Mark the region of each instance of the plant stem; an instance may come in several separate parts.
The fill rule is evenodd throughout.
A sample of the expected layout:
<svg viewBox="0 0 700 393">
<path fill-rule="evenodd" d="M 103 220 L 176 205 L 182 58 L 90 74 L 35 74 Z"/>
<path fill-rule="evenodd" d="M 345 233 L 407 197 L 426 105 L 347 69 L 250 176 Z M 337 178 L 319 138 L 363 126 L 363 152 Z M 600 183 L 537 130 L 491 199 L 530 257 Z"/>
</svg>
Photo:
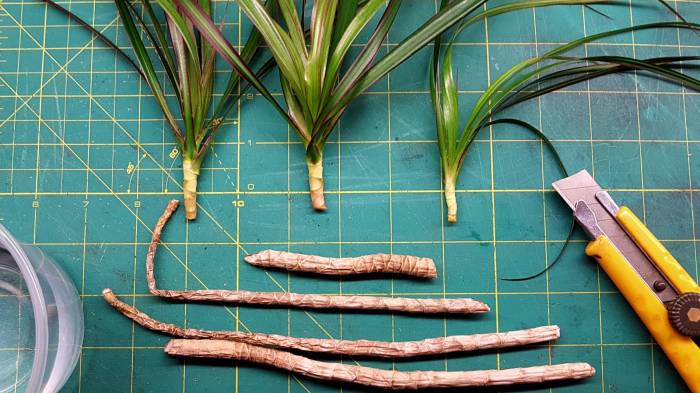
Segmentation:
<svg viewBox="0 0 700 393">
<path fill-rule="evenodd" d="M 405 372 L 345 364 L 318 361 L 284 351 L 237 342 L 220 340 L 198 340 L 172 339 L 165 348 L 165 352 L 172 356 L 181 356 L 205 358 L 233 359 L 267 365 L 316 379 L 346 382 L 370 387 L 397 390 L 433 388 L 476 387 L 540 383 L 552 381 L 587 379 L 595 374 L 595 369 L 587 363 L 570 363 L 547 366 L 493 370 L 465 371 L 419 371 Z"/>
<path fill-rule="evenodd" d="M 523 346 L 555 340 L 560 336 L 559 326 L 545 326 L 523 330 L 494 333 L 437 337 L 414 341 L 390 342 L 363 340 L 346 340 L 311 338 L 299 338 L 272 334 L 225 331 L 212 331 L 181 327 L 156 320 L 139 310 L 119 300 L 110 289 L 104 289 L 102 293 L 106 302 L 126 317 L 147 329 L 177 337 L 189 339 L 213 339 L 234 341 L 267 347 L 309 352 L 387 358 L 405 358 L 461 352 L 467 352 Z"/>
<path fill-rule="evenodd" d="M 322 211 L 328 210 L 324 199 L 324 188 L 323 171 L 322 152 L 315 159 L 308 156 L 306 160 L 308 169 L 309 185 L 310 194 L 312 206 L 315 210 Z"/>
<path fill-rule="evenodd" d="M 185 215 L 188 220 L 194 220 L 197 215 L 197 186 L 198 176 L 200 172 L 200 162 L 187 158 L 183 158 L 183 187 L 185 210 Z"/>
<path fill-rule="evenodd" d="M 154 261 L 157 247 L 164 226 L 177 208 L 179 204 L 177 200 L 171 200 L 154 228 L 146 259 L 146 277 L 149 290 L 155 296 L 185 301 L 200 301 L 275 306 L 297 307 L 302 308 L 327 309 L 379 310 L 411 313 L 427 313 L 431 314 L 440 313 L 473 314 L 489 312 L 489 307 L 485 303 L 469 298 L 409 298 L 378 296 L 357 296 L 335 295 L 303 294 L 284 292 L 257 292 L 241 290 L 194 290 L 186 291 L 158 289 L 154 273 Z"/>
<path fill-rule="evenodd" d="M 453 223 L 457 222 L 457 212 L 456 189 L 456 176 L 445 171 L 444 180 L 444 186 L 445 200 L 447 207 L 447 212 L 448 222 Z"/>
<path fill-rule="evenodd" d="M 392 273 L 424 278 L 437 278 L 437 273 L 433 259 L 408 255 L 388 254 L 375 254 L 345 258 L 333 258 L 271 250 L 266 250 L 258 253 L 245 256 L 245 261 L 256 266 L 268 268 L 284 269 L 288 271 L 304 272 L 328 275 L 350 275 L 372 273 Z"/>
</svg>

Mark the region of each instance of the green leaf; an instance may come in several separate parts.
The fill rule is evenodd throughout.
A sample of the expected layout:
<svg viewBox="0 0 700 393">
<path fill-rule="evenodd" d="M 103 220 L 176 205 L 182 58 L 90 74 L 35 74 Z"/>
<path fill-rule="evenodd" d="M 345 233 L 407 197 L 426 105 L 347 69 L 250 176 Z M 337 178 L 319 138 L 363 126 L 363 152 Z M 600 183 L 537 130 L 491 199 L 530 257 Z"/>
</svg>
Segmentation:
<svg viewBox="0 0 700 393">
<path fill-rule="evenodd" d="M 457 23 L 463 18 L 481 7 L 488 0 L 456 0 L 441 10 L 395 47 L 385 56 L 376 63 L 366 74 L 355 88 L 354 91 L 359 93 L 365 90 L 430 42 L 437 36 Z"/>
<path fill-rule="evenodd" d="M 295 1 L 293 0 L 279 0 L 278 2 L 281 13 L 289 32 L 290 40 L 300 59 L 307 59 L 308 57 L 305 37 L 296 8 Z"/>
<path fill-rule="evenodd" d="M 457 134 L 459 129 L 459 115 L 458 90 L 453 76 L 452 67 L 452 52 L 450 49 L 445 55 L 443 63 L 442 79 L 443 81 L 441 97 L 442 97 L 442 125 L 445 129 L 446 145 L 448 157 L 452 152 L 456 147 Z"/>
<path fill-rule="evenodd" d="M 658 0 L 659 4 L 660 3 L 674 15 L 679 19 L 685 23 L 689 28 L 695 30 L 695 33 L 698 34 L 697 29 L 693 27 L 691 23 L 687 20 L 673 7 L 666 1 L 664 0 Z"/>
<path fill-rule="evenodd" d="M 400 2 L 392 1 L 388 5 L 381 19 L 367 43 L 351 66 L 343 81 L 339 84 L 337 89 L 345 91 L 361 76 L 376 55 L 394 20 L 400 6 Z M 385 0 L 369 0 L 360 10 L 348 25 L 337 42 L 329 60 L 328 75 L 329 80 L 336 80 L 343 62 L 352 44 L 380 8 L 385 4 Z M 325 84 L 323 95 L 327 97 L 333 89 L 333 84 Z"/>
<path fill-rule="evenodd" d="M 238 0 L 239 7 L 246 13 L 265 40 L 273 56 L 277 61 L 280 71 L 290 83 L 296 94 L 301 97 L 305 97 L 304 68 L 305 59 L 299 57 L 298 53 L 289 49 L 295 47 L 292 39 L 270 15 L 262 4 L 255 0 Z M 191 0 L 175 0 L 185 2 Z"/>
<path fill-rule="evenodd" d="M 194 36 L 190 27 L 184 17 L 182 16 L 173 0 L 156 0 L 156 1 L 167 15 L 172 19 L 175 25 L 181 33 L 189 53 L 195 54 L 200 53 Z M 201 68 L 198 63 L 195 68 Z"/>
<path fill-rule="evenodd" d="M 288 107 L 288 112 L 290 116 L 294 121 L 297 126 L 295 130 L 303 140 L 306 147 L 311 140 L 311 135 L 310 133 L 306 115 L 301 103 L 299 102 L 287 80 L 281 77 L 281 85 L 286 103 Z"/>
<path fill-rule="evenodd" d="M 603 62 L 627 66 L 631 69 L 647 71 L 658 76 L 668 79 L 668 80 L 697 91 L 700 91 L 700 81 L 688 75 L 648 62 L 641 60 L 619 56 L 589 56 L 591 57 L 573 58 L 574 61 L 580 61 Z"/>
<path fill-rule="evenodd" d="M 326 139 L 351 100 L 357 84 L 363 77 L 371 65 L 374 59 L 390 29 L 398 13 L 402 0 L 391 0 L 388 5 L 383 15 L 367 43 L 349 67 L 346 73 L 334 89 L 331 96 L 328 100 L 324 110 L 319 118 L 321 121 L 316 122 L 313 133 L 314 137 L 313 144 L 320 145 L 324 144 Z"/>
<path fill-rule="evenodd" d="M 306 96 L 308 108 L 311 113 L 312 119 L 316 119 L 321 106 L 325 101 L 321 94 L 325 80 L 328 58 L 333 32 L 334 17 L 338 0 L 327 0 L 323 1 L 316 1 L 313 8 L 311 24 L 311 47 L 309 55 L 308 64 L 305 70 L 305 79 L 307 82 L 307 96 Z M 327 83 L 333 83 L 332 79 Z"/>
<path fill-rule="evenodd" d="M 338 5 L 334 21 L 333 32 L 333 36 L 330 47 L 332 52 L 335 49 L 338 43 L 348 27 L 358 12 L 359 6 L 359 0 L 341 0 Z"/>
<path fill-rule="evenodd" d="M 179 76 L 176 88 L 179 92 L 183 121 L 185 125 L 185 140 L 184 153 L 186 157 L 193 158 L 195 148 L 194 143 L 195 139 L 192 116 L 192 100 L 190 94 L 190 77 L 188 74 L 188 56 L 182 35 L 175 25 L 172 19 L 168 16 L 166 16 L 177 66 Z"/>
<path fill-rule="evenodd" d="M 522 1 L 512 2 L 491 7 L 484 9 L 479 13 L 463 20 L 455 30 L 450 42 L 454 42 L 458 35 L 468 27 L 485 18 L 491 17 L 520 10 L 560 5 L 573 5 L 582 4 L 605 3 L 611 2 L 611 0 L 530 0 L 528 1 Z M 444 2 L 442 6 L 443 9 L 448 2 Z"/>
</svg>

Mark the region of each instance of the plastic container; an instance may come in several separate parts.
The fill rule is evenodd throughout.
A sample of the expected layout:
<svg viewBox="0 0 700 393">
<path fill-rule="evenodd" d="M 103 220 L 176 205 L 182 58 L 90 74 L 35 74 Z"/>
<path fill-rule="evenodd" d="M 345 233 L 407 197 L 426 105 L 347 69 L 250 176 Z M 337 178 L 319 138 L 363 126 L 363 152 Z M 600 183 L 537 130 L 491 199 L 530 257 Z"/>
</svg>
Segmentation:
<svg viewBox="0 0 700 393">
<path fill-rule="evenodd" d="M 65 272 L 38 248 L 17 242 L 4 227 L 0 224 L 0 392 L 55 393 L 62 387 L 70 376 L 80 356 L 84 328 L 81 302 L 75 287 Z"/>
</svg>

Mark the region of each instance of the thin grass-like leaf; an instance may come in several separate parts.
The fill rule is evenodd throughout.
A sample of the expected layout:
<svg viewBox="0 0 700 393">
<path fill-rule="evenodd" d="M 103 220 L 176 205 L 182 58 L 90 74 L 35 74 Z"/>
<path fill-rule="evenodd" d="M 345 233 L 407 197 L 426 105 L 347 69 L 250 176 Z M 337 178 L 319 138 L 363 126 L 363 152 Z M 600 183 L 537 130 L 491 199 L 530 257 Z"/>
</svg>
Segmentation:
<svg viewBox="0 0 700 393">
<path fill-rule="evenodd" d="M 442 126 L 450 130 L 458 130 L 459 124 L 458 90 L 453 76 L 452 65 L 452 51 L 448 51 L 445 56 L 443 63 L 442 80 L 443 82 L 441 95 L 442 97 L 442 111 L 444 120 Z M 446 134 L 447 153 L 451 154 L 456 144 L 456 132 L 450 132 Z"/>
<path fill-rule="evenodd" d="M 532 80 L 518 88 L 514 93 L 508 94 L 508 96 L 501 104 L 497 106 L 497 110 L 503 110 L 520 103 L 554 91 L 559 90 L 589 80 L 611 74 L 628 72 L 634 69 L 626 66 L 611 64 L 595 64 L 593 65 L 585 65 L 572 67 L 542 75 L 536 79 Z M 655 64 L 672 69 L 678 69 L 690 66 L 681 62 L 688 61 L 700 61 L 700 56 L 680 56 L 676 57 L 664 57 L 645 59 L 644 62 Z M 540 70 L 538 68 L 531 76 L 537 75 Z M 544 87 L 537 87 L 544 84 Z"/>
<path fill-rule="evenodd" d="M 165 95 L 149 55 L 132 18 L 131 12 L 129 8 L 126 4 L 126 0 L 115 0 L 118 12 L 121 18 L 135 54 L 137 58 L 146 80 L 155 98 L 162 110 L 170 126 L 178 138 L 180 143 L 184 148 L 184 138 L 166 100 Z"/>
<path fill-rule="evenodd" d="M 222 98 L 214 109 L 211 121 L 220 124 L 232 108 L 234 104 L 238 99 L 236 92 L 240 82 L 240 75 L 236 72 L 231 72 L 225 88 L 222 94 Z M 250 63 L 264 41 L 260 33 L 256 28 L 252 30 L 243 48 L 240 53 L 241 60 L 246 63 Z M 277 1 L 273 0 L 266 0 L 264 6 L 266 10 L 271 13 L 275 13 L 277 6 Z M 273 65 L 266 62 L 264 67 L 268 70 L 260 74 L 260 70 L 257 74 L 260 79 L 269 69 L 266 68 Z M 215 129 L 219 127 L 212 127 Z"/>
<path fill-rule="evenodd" d="M 482 129 L 499 124 L 508 124 L 520 127 L 528 131 L 540 139 L 548 149 L 553 156 L 564 178 L 569 176 L 567 169 L 561 157 L 556 148 L 549 138 L 540 130 L 527 122 L 521 120 L 510 118 L 503 118 L 485 123 Z M 563 245 L 553 260 L 541 271 L 528 277 L 516 278 L 501 278 L 501 280 L 508 281 L 526 281 L 538 277 L 546 272 L 561 260 L 573 236 L 575 228 L 575 218 L 572 217 L 568 232 Z"/>
<path fill-rule="evenodd" d="M 59 4 L 52 0 L 42 0 L 47 4 L 84 28 L 103 43 L 113 50 L 123 59 L 129 63 L 135 71 L 139 73 L 144 80 L 147 78 L 139 66 L 135 61 L 111 40 L 82 19 Z"/>
<path fill-rule="evenodd" d="M 212 117 L 197 143 L 199 147 L 197 154 L 197 157 L 203 157 L 218 130 L 223 124 L 223 120 L 241 96 L 253 87 L 247 82 L 240 87 L 240 93 L 237 93 L 235 88 L 230 92 L 225 93 L 225 97 L 219 102 L 229 106 L 221 109 L 221 117 Z M 275 68 L 276 64 L 274 59 L 270 58 L 260 67 L 256 73 L 257 77 L 261 79 L 272 70 Z"/>
<path fill-rule="evenodd" d="M 175 55 L 178 74 L 178 82 L 175 86 L 181 98 L 181 107 L 183 120 L 187 131 L 185 138 L 190 141 L 194 137 L 194 131 L 191 123 L 192 113 L 192 104 L 190 94 L 190 84 L 187 65 L 188 61 L 188 57 L 185 46 L 184 40 L 173 20 L 168 15 L 167 20 L 169 27 L 172 45 Z M 192 149 L 191 144 L 186 144 L 183 149 L 188 150 L 187 146 L 190 145 L 189 149 Z"/>
<path fill-rule="evenodd" d="M 185 43 L 190 53 L 198 53 L 199 51 L 196 40 L 192 34 L 187 22 L 178 9 L 175 3 L 171 0 L 156 0 L 156 1 L 165 13 L 168 16 L 172 19 L 174 24 L 182 34 Z"/>
<path fill-rule="evenodd" d="M 175 64 L 175 61 L 170 51 L 167 36 L 158 19 L 149 0 L 141 0 L 142 6 L 149 18 L 150 22 L 153 27 L 155 34 L 152 33 L 139 13 L 133 10 L 133 5 L 127 1 L 127 3 L 131 6 L 134 16 L 136 16 L 141 24 L 142 28 L 150 37 L 154 48 L 157 52 L 164 66 L 166 72 L 169 77 L 172 84 L 176 85 L 176 80 L 175 76 L 177 68 Z"/>
<path fill-rule="evenodd" d="M 662 6 L 668 10 L 680 20 L 685 23 L 685 24 L 697 34 L 700 34 L 697 28 L 692 26 L 694 25 L 687 20 L 672 6 L 666 1 L 664 0 L 657 0 Z"/>
</svg>

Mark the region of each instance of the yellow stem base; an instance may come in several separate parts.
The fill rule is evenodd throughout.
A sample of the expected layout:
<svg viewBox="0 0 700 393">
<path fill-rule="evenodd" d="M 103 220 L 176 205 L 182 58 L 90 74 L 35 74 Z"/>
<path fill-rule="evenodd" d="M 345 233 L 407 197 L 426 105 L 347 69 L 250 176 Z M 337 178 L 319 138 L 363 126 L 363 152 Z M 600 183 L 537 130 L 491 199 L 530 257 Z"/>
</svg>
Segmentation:
<svg viewBox="0 0 700 393">
<path fill-rule="evenodd" d="M 183 188 L 185 212 L 186 219 L 191 220 L 196 219 L 197 213 L 197 184 L 199 172 L 199 167 L 192 160 L 186 159 L 183 162 Z"/>
<path fill-rule="evenodd" d="M 314 163 L 309 160 L 307 162 L 309 181 L 309 187 L 312 207 L 316 210 L 321 211 L 327 210 L 327 207 L 325 203 L 324 194 L 323 167 L 322 160 L 320 158 L 318 162 Z"/>
</svg>

